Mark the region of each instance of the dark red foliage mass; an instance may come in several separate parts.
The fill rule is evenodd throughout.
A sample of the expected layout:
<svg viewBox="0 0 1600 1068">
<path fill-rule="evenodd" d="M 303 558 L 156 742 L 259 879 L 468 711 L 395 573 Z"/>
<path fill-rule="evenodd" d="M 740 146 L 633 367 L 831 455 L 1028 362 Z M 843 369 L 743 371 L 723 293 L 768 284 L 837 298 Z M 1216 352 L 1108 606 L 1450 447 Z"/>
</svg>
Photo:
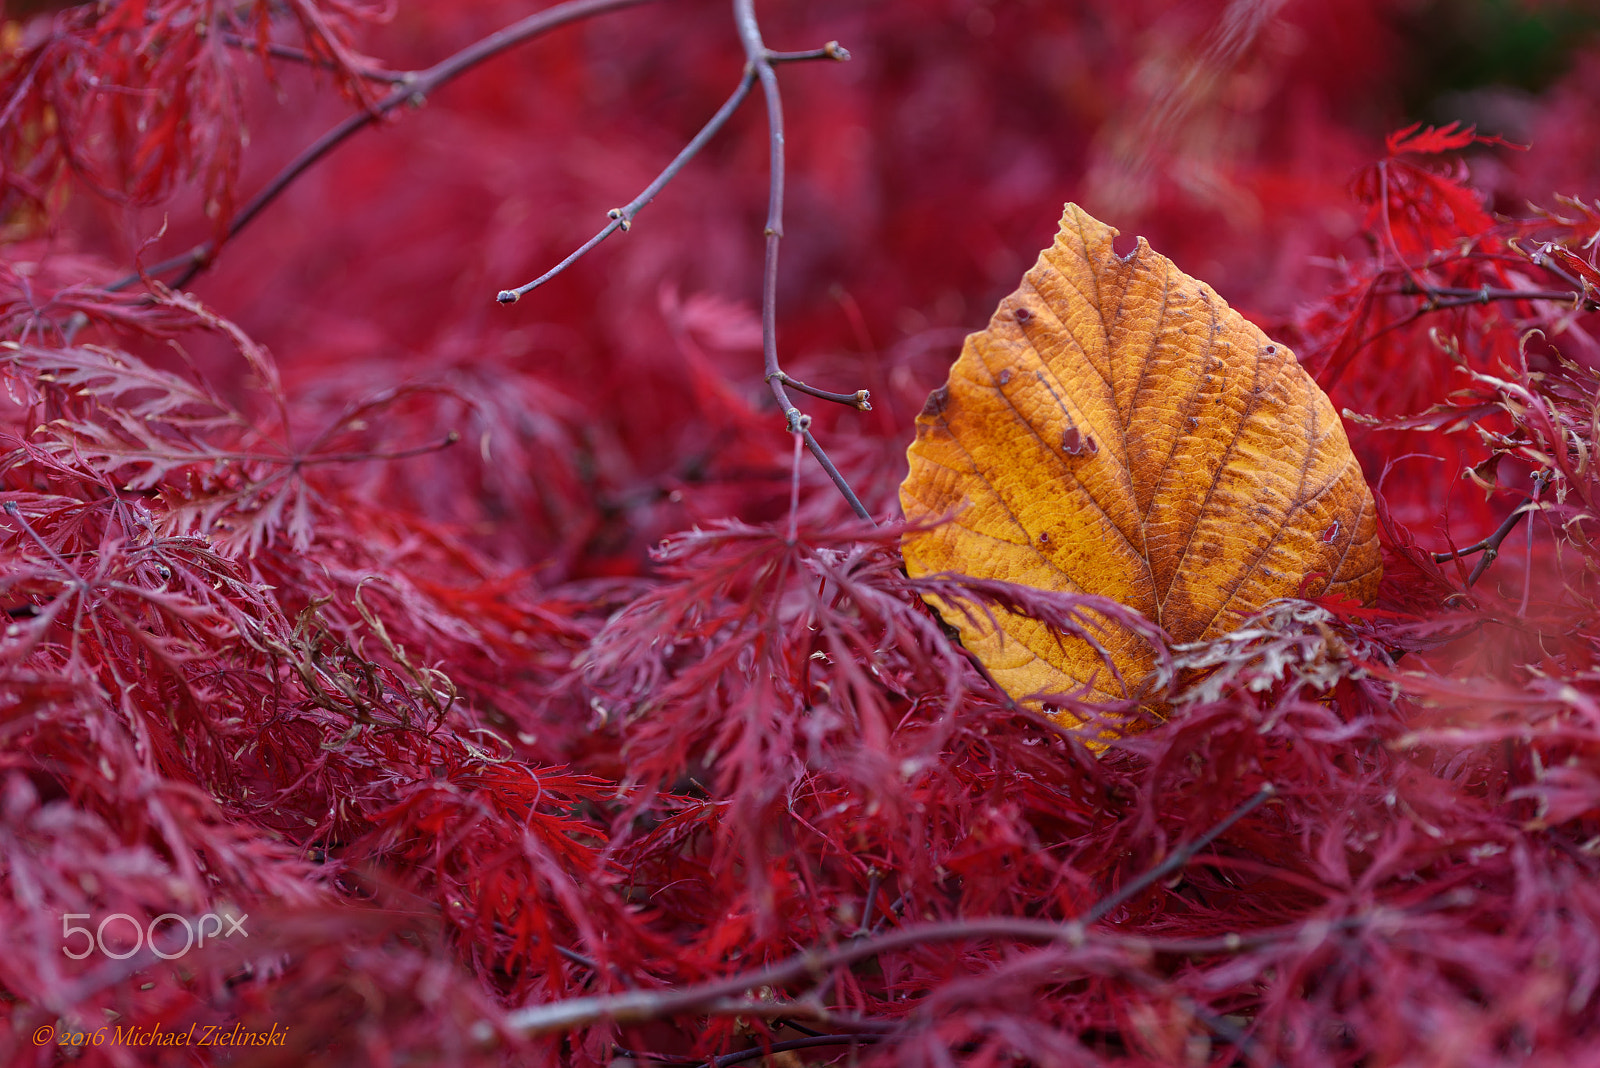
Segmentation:
<svg viewBox="0 0 1600 1068">
<path fill-rule="evenodd" d="M 776 290 L 762 302 L 769 147 L 761 86 L 656 198 L 587 258 L 507 308 L 494 299 L 557 264 L 641 192 L 740 84 L 750 42 L 726 0 L 521 2 L 112 0 L 9 8 L 0 28 L 0 583 L 0 1059 L 9 1064 L 739 1064 L 1067 1065 L 1464 1066 L 1600 1064 L 1600 200 L 1600 21 L 1582 1 L 888 0 L 754 4 L 767 46 L 797 52 L 839 40 L 853 59 L 772 62 L 784 102 L 787 196 Z M 1386 573 L 1378 604 L 1280 602 L 1222 640 L 1181 647 L 1118 604 L 950 576 L 911 581 L 899 566 L 896 493 L 915 414 L 959 347 L 1047 241 L 1067 198 L 1159 248 L 1295 348 L 1341 409 L 1380 506 Z M 1154 707 L 1078 710 L 1149 726 L 1098 752 L 1000 695 L 921 598 L 929 593 L 1024 611 L 1092 638 L 1092 609 L 1142 628 L 1162 651 Z M 855 518 L 773 401 L 776 383 L 877 523 Z M 807 395 L 793 380 L 850 397 L 870 390 L 870 411 Z M 763 312 L 775 315 L 777 363 L 763 366 Z"/>
</svg>

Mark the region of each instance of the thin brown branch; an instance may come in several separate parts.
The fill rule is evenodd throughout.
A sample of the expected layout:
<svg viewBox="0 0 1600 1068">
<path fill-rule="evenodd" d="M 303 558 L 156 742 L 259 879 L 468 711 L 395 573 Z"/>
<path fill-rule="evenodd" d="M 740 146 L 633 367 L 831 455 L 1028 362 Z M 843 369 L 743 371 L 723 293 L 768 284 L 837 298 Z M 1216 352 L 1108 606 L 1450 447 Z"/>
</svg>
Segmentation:
<svg viewBox="0 0 1600 1068">
<path fill-rule="evenodd" d="M 1533 548 L 1534 522 L 1530 516 L 1525 533 L 1523 587 L 1518 613 L 1518 617 L 1526 617 L 1531 592 L 1532 574 L 1534 565 Z M 1534 477 L 1534 487 L 1528 509 L 1530 514 L 1538 507 L 1539 497 L 1546 481 L 1542 471 Z"/>
<path fill-rule="evenodd" d="M 1576 290 L 1587 292 L 1588 288 L 1584 282 L 1556 263 L 1553 258 L 1541 249 L 1525 254 L 1530 262 L 1554 275 L 1570 285 Z M 1513 240 L 1510 245 L 1519 252 L 1524 252 Z"/>
<path fill-rule="evenodd" d="M 795 1050 L 836 1046 L 870 1044 L 884 1041 L 886 1036 L 870 1033 L 818 1035 L 772 1043 L 713 1058 L 703 1063 L 706 1068 L 723 1068 L 753 1060 L 772 1054 Z"/>
<path fill-rule="evenodd" d="M 1519 522 L 1524 511 L 1520 508 L 1508 515 L 1494 534 L 1470 545 L 1447 552 L 1437 552 L 1433 554 L 1434 562 L 1441 563 L 1496 548 Z"/>
<path fill-rule="evenodd" d="M 792 546 L 798 541 L 798 520 L 800 497 L 802 450 L 803 440 L 801 434 L 795 432 L 792 436 L 794 445 L 791 466 L 791 482 L 788 535 L 788 543 Z"/>
<path fill-rule="evenodd" d="M 1418 274 L 1416 269 L 1408 262 L 1400 250 L 1394 234 L 1389 211 L 1388 176 L 1388 160 L 1382 160 L 1377 165 L 1379 180 L 1379 202 L 1384 236 L 1400 267 L 1411 281 L 1420 288 L 1426 289 L 1426 284 Z"/>
<path fill-rule="evenodd" d="M 1158 938 L 1088 930 L 1078 921 L 1063 923 L 1019 917 L 985 917 L 909 926 L 880 936 L 847 942 L 828 950 L 807 951 L 763 968 L 697 984 L 670 989 L 636 990 L 574 998 L 522 1008 L 507 1015 L 503 1026 L 526 1036 L 556 1033 L 607 1021 L 625 1026 L 673 1016 L 715 1010 L 720 1016 L 754 1014 L 807 1020 L 816 1012 L 801 1001 L 757 1001 L 741 997 L 751 991 L 811 979 L 821 982 L 831 970 L 902 949 L 984 938 L 1002 938 L 1062 945 L 1072 950 L 1125 952 L 1136 957 L 1158 954 L 1189 956 L 1231 954 L 1303 938 L 1306 929 L 1304 921 L 1244 934 L 1230 934 L 1208 938 Z M 1388 919 L 1399 925 L 1403 918 L 1401 913 L 1374 912 L 1327 922 L 1329 929 L 1357 929 Z"/>
<path fill-rule="evenodd" d="M 843 496 L 857 517 L 872 523 L 872 518 L 847 481 L 815 438 L 807 427 L 802 427 L 801 432 L 808 449 Z M 794 416 L 799 414 L 797 409 L 789 409 L 792 423 Z"/>
<path fill-rule="evenodd" d="M 748 66 L 761 83 L 768 117 L 769 139 L 769 200 L 766 224 L 762 296 L 763 348 L 766 380 L 780 408 L 784 412 L 789 432 L 803 434 L 806 445 L 858 517 L 872 523 L 872 518 L 846 480 L 809 431 L 809 419 L 789 400 L 777 351 L 776 320 L 779 249 L 782 236 L 785 175 L 785 139 L 781 97 L 770 51 L 764 45 L 752 0 L 733 0 L 735 20 Z"/>
<path fill-rule="evenodd" d="M 873 914 L 877 896 L 880 887 L 882 873 L 874 866 L 869 871 L 869 880 L 863 903 L 861 919 L 856 932 L 857 937 L 864 937 L 871 931 Z"/>
<path fill-rule="evenodd" d="M 1199 851 L 1276 793 L 1269 783 L 1230 814 L 1140 878 L 1092 907 L 1083 918 L 1065 923 L 1019 917 L 989 917 L 910 926 L 878 936 L 854 940 L 826 949 L 810 950 L 759 969 L 674 989 L 639 990 L 575 998 L 517 1009 L 503 1020 L 507 1028 L 525 1035 L 551 1034 L 606 1021 L 625 1026 L 688 1013 L 712 1012 L 722 1015 L 760 1014 L 806 1019 L 829 1010 L 809 1001 L 755 1001 L 743 997 L 751 991 L 784 986 L 804 980 L 824 983 L 835 969 L 897 950 L 939 943 L 984 938 L 1008 938 L 1057 944 L 1074 951 L 1149 953 L 1168 952 L 1191 954 L 1228 953 L 1301 935 L 1302 924 L 1212 939 L 1163 939 L 1086 930 L 1088 926 L 1149 886 L 1184 867 Z"/>
<path fill-rule="evenodd" d="M 1193 857 L 1238 821 L 1275 795 L 1275 787 L 1268 782 L 1226 817 L 1214 825 L 1198 838 L 1174 851 L 1162 863 L 1096 904 L 1080 918 L 1079 923 L 1092 924 L 1155 884 L 1186 866 Z"/>
<path fill-rule="evenodd" d="M 353 115 L 336 125 L 288 164 L 234 216 L 221 239 L 205 242 L 182 254 L 125 277 L 105 287 L 109 291 L 118 291 L 137 283 L 144 274 L 154 276 L 181 269 L 171 286 L 179 289 L 213 261 L 222 246 L 235 237 L 305 171 L 360 130 L 375 123 L 403 104 L 419 105 L 442 86 L 505 51 L 568 23 L 647 3 L 653 0 L 570 0 L 531 15 L 464 48 L 423 71 L 405 75 L 388 95 L 365 111 Z"/>
<path fill-rule="evenodd" d="M 1493 301 L 1552 301 L 1569 304 L 1581 304 L 1592 309 L 1596 306 L 1594 300 L 1585 300 L 1581 292 L 1569 290 L 1537 289 L 1530 290 L 1501 288 L 1484 285 L 1477 288 L 1419 285 L 1415 279 L 1408 277 L 1395 290 L 1380 290 L 1376 293 L 1383 296 L 1406 295 L 1421 295 L 1428 298 L 1423 307 L 1425 311 L 1478 304 L 1487 304 Z"/>
<path fill-rule="evenodd" d="M 1478 581 L 1498 556 L 1502 543 L 1515 529 L 1522 519 L 1536 508 L 1538 488 L 1542 488 L 1542 480 L 1536 483 L 1534 499 L 1512 511 L 1492 534 L 1478 542 L 1463 548 L 1448 552 L 1432 554 L 1436 563 L 1442 563 L 1479 552 L 1483 553 L 1468 576 L 1465 584 L 1470 588 Z"/>
<path fill-rule="evenodd" d="M 295 466 L 307 466 L 319 464 L 358 462 L 404 459 L 445 449 L 459 442 L 460 434 L 452 429 L 441 439 L 435 442 L 389 452 L 379 451 L 336 453 L 324 453 L 305 456 L 294 460 Z"/>
<path fill-rule="evenodd" d="M 848 1030 L 883 1034 L 894 1031 L 898 1025 L 892 1022 L 828 1009 L 823 1006 L 819 995 L 813 993 L 800 1000 L 777 1001 L 764 998 L 743 997 L 722 999 L 706 1006 L 707 1015 L 745 1017 L 772 1020 L 778 1025 L 789 1026 L 808 1034 L 819 1033 L 795 1022 L 801 1020 L 839 1030 Z"/>
<path fill-rule="evenodd" d="M 317 56 L 303 49 L 274 42 L 267 42 L 263 53 L 269 57 L 298 63 L 324 70 L 337 71 L 341 69 L 336 63 L 324 57 Z M 353 69 L 353 73 L 366 80 L 394 84 L 403 82 L 414 76 L 414 72 L 380 70 L 362 67 Z M 261 56 L 263 52 L 260 42 L 236 33 L 222 32 L 217 35 L 227 46 Z"/>
<path fill-rule="evenodd" d="M 775 64 L 781 63 L 827 59 L 841 62 L 851 60 L 851 54 L 837 41 L 831 41 L 818 49 L 790 52 L 767 51 L 767 61 Z"/>
<path fill-rule="evenodd" d="M 748 95 L 755 81 L 754 73 L 747 69 L 735 90 L 719 109 L 661 173 L 629 204 L 621 208 L 610 209 L 607 214 L 611 221 L 590 239 L 547 272 L 518 288 L 500 291 L 495 299 L 502 304 L 510 304 L 562 273 L 613 233 L 630 229 L 633 218 L 692 160 L 726 123 Z"/>
<path fill-rule="evenodd" d="M 860 411 L 871 411 L 870 391 L 863 389 L 848 394 L 826 391 L 802 382 L 780 370 L 776 374 L 785 384 L 811 396 L 845 405 Z"/>
<path fill-rule="evenodd" d="M 1364 348 L 1387 334 L 1410 325 L 1431 312 L 1504 300 L 1555 301 L 1588 310 L 1600 309 L 1600 303 L 1583 295 L 1580 285 L 1574 280 L 1575 290 L 1559 290 L 1553 289 L 1525 290 L 1490 287 L 1434 287 L 1420 277 L 1410 265 L 1401 262 L 1405 276 L 1395 289 L 1370 288 L 1372 296 L 1425 296 L 1423 302 L 1399 318 L 1379 328 L 1358 342 L 1355 349 Z M 1555 270 L 1553 265 L 1541 264 Z"/>
</svg>

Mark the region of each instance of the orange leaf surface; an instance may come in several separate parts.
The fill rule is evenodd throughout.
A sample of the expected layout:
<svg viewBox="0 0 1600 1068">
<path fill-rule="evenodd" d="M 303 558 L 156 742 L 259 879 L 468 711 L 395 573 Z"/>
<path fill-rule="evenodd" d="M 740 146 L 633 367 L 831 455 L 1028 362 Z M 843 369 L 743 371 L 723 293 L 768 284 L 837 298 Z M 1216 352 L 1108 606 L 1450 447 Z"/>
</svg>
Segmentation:
<svg viewBox="0 0 1600 1068">
<path fill-rule="evenodd" d="M 1183 273 L 1142 240 L 1125 259 L 1112 250 L 1117 231 L 1068 204 L 1057 239 L 998 309 L 986 330 L 969 336 L 946 385 L 934 390 L 919 418 L 900 500 L 911 525 L 902 548 L 910 575 L 952 572 L 1047 589 L 1108 596 L 1140 612 L 1180 643 L 1220 636 L 1275 597 L 1332 593 L 1371 601 L 1381 574 L 1374 502 L 1331 403 L 1284 346 L 1275 344 L 1204 284 Z M 1092 645 L 1010 612 L 935 603 L 1001 685 L 1018 699 L 1083 690 L 1090 701 L 1136 696 L 1155 663 L 1147 641 L 1101 616 L 1113 672 Z"/>
</svg>

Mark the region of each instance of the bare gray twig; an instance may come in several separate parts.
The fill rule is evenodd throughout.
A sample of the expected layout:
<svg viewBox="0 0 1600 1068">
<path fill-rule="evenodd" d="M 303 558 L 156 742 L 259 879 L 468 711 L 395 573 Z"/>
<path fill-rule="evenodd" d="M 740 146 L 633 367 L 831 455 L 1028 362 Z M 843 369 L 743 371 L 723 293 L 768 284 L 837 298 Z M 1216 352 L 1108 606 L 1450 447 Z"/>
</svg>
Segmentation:
<svg viewBox="0 0 1600 1068">
<path fill-rule="evenodd" d="M 770 156 L 768 217 L 766 221 L 762 300 L 763 345 L 766 379 L 791 432 L 801 433 L 808 448 L 859 518 L 872 522 L 869 512 L 806 426 L 806 419 L 790 400 L 785 389 L 786 378 L 778 358 L 776 332 L 777 285 L 780 241 L 782 237 L 785 173 L 785 140 L 781 97 L 773 64 L 773 53 L 766 49 L 754 10 L 754 0 L 733 0 L 735 19 L 748 65 L 761 83 L 768 117 Z"/>
<path fill-rule="evenodd" d="M 610 209 L 607 214 L 611 221 L 589 240 L 548 271 L 520 287 L 500 291 L 495 299 L 502 304 L 510 304 L 557 276 L 616 231 L 630 229 L 632 220 L 682 169 L 726 123 L 747 96 L 755 81 L 754 73 L 747 69 L 733 93 L 712 117 L 657 177 L 629 204 L 621 208 Z"/>
<path fill-rule="evenodd" d="M 697 984 L 667 989 L 637 990 L 567 999 L 513 1011 L 502 1022 L 504 1027 L 527 1036 L 556 1033 L 605 1021 L 627 1025 L 696 1012 L 790 1018 L 839 1022 L 814 994 L 799 1000 L 752 999 L 749 992 L 778 988 L 809 979 L 821 985 L 834 970 L 903 948 L 979 938 L 1004 938 L 1051 943 L 1101 959 L 1107 954 L 1175 953 L 1184 954 L 1231 953 L 1301 934 L 1301 925 L 1207 939 L 1165 939 L 1087 930 L 1090 925 L 1139 892 L 1185 866 L 1203 848 L 1276 793 L 1269 783 L 1195 840 L 1174 851 L 1164 862 L 1091 908 L 1081 918 L 1065 923 L 1021 917 L 985 917 L 909 926 L 881 935 L 855 939 L 830 948 L 807 951 L 761 968 Z M 898 1026 L 887 1021 L 851 1019 L 854 1031 L 883 1028 L 886 1035 Z"/>
<path fill-rule="evenodd" d="M 426 70 L 401 74 L 392 91 L 370 108 L 348 117 L 304 150 L 286 166 L 234 216 L 223 236 L 107 285 L 107 291 L 118 291 L 133 285 L 146 275 L 155 276 L 182 269 L 170 285 L 179 289 L 212 262 L 223 245 L 237 235 L 303 173 L 356 132 L 375 123 L 403 104 L 419 105 L 437 89 L 498 54 L 568 23 L 646 3 L 652 0 L 569 0 L 531 15 L 454 53 Z"/>
</svg>

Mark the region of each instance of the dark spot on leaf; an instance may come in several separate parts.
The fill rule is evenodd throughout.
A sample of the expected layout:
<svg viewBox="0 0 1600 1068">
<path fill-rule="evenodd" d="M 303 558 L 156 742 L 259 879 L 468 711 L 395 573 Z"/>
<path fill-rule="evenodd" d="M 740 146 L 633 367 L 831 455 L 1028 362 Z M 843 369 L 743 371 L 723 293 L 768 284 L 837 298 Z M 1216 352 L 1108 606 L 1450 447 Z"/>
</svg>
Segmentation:
<svg viewBox="0 0 1600 1068">
<path fill-rule="evenodd" d="M 925 417 L 934 418 L 943 414 L 947 407 L 949 398 L 948 385 L 941 385 L 930 392 L 921 413 Z"/>
<path fill-rule="evenodd" d="M 1068 454 L 1074 456 L 1097 453 L 1098 447 L 1092 437 L 1079 431 L 1076 427 L 1069 427 L 1062 435 L 1061 448 Z"/>
<path fill-rule="evenodd" d="M 1033 314 L 1027 307 L 1020 307 L 1014 310 L 1014 316 L 1018 322 L 1025 323 L 1032 319 Z"/>
<path fill-rule="evenodd" d="M 1002 369 L 998 376 L 998 385 L 1003 386 L 1008 385 L 1012 377 L 1012 373 L 1010 369 Z"/>
</svg>

